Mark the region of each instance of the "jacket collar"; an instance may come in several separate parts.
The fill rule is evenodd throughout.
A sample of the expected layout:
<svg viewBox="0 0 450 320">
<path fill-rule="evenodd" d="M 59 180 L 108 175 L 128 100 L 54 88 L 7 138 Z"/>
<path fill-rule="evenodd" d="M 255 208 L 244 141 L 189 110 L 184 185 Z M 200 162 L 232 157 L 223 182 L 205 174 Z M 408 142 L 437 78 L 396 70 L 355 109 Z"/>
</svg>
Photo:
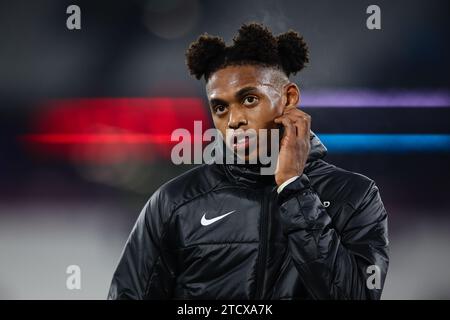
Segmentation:
<svg viewBox="0 0 450 320">
<path fill-rule="evenodd" d="M 230 180 L 238 184 L 242 185 L 258 187 L 258 186 L 275 185 L 275 180 L 273 175 L 260 175 L 260 167 L 257 165 L 248 165 L 226 164 L 220 166 L 222 166 L 225 173 Z M 310 131 L 310 151 L 305 168 L 305 172 L 308 172 L 313 162 L 317 160 L 325 157 L 327 153 L 327 149 L 313 131 Z"/>
</svg>

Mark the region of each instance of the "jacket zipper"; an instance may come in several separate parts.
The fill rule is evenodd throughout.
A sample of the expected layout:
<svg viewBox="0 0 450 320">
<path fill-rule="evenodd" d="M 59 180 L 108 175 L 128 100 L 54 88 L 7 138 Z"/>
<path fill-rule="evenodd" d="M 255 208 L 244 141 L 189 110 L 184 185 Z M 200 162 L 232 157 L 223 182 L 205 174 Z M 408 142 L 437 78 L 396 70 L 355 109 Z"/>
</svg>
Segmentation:
<svg viewBox="0 0 450 320">
<path fill-rule="evenodd" d="M 265 282 L 266 262 L 267 255 L 268 233 L 268 224 L 269 210 L 268 206 L 270 194 L 266 193 L 266 188 L 263 193 L 262 204 L 261 220 L 260 227 L 260 243 L 257 264 L 257 277 L 256 286 L 255 299 L 263 300 L 264 286 Z"/>
</svg>

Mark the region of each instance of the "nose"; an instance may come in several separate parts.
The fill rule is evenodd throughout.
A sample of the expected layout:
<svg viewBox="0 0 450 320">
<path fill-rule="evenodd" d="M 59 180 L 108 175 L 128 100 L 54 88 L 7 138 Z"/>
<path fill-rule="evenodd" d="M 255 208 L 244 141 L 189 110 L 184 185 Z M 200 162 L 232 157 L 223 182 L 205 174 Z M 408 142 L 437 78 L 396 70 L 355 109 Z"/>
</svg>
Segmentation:
<svg viewBox="0 0 450 320">
<path fill-rule="evenodd" d="M 228 127 L 235 130 L 243 126 L 248 124 L 245 114 L 239 107 L 235 108 L 231 108 L 229 115 Z"/>
</svg>

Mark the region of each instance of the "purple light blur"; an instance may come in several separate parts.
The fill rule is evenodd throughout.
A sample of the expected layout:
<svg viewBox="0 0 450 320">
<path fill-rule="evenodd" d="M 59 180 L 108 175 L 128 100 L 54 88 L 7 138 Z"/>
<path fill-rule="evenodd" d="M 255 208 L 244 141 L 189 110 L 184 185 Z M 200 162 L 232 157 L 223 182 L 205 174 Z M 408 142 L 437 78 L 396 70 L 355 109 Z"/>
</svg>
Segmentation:
<svg viewBox="0 0 450 320">
<path fill-rule="evenodd" d="M 400 90 L 386 91 L 364 90 L 304 90 L 302 93 L 300 106 L 309 107 L 450 107 L 450 91 L 418 91 Z"/>
</svg>

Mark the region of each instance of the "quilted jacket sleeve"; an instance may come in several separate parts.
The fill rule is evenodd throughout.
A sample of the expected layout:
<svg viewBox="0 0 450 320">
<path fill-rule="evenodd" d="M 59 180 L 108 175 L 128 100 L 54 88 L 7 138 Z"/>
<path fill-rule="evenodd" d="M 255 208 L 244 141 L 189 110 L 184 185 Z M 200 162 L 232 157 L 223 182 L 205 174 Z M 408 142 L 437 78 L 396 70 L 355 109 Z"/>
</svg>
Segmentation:
<svg viewBox="0 0 450 320">
<path fill-rule="evenodd" d="M 304 173 L 300 178 L 286 186 L 280 194 L 278 199 L 280 207 L 283 230 L 288 240 L 289 250 L 297 270 L 304 280 L 304 284 L 311 296 L 317 299 L 380 299 L 388 267 L 387 214 L 380 197 L 377 186 L 372 182 L 369 189 L 364 195 L 360 202 L 358 207 L 353 209 L 348 221 L 341 230 L 337 230 L 333 224 L 332 220 L 317 195 L 310 186 L 308 178 Z"/>
<path fill-rule="evenodd" d="M 162 213 L 160 209 L 161 203 L 159 199 L 159 192 L 156 192 L 145 205 L 138 218 L 131 232 L 124 248 L 118 265 L 113 277 L 108 296 L 108 300 L 123 299 L 168 299 L 171 295 L 175 277 L 173 265 L 174 265 L 168 249 L 164 247 L 167 231 Z"/>
</svg>

